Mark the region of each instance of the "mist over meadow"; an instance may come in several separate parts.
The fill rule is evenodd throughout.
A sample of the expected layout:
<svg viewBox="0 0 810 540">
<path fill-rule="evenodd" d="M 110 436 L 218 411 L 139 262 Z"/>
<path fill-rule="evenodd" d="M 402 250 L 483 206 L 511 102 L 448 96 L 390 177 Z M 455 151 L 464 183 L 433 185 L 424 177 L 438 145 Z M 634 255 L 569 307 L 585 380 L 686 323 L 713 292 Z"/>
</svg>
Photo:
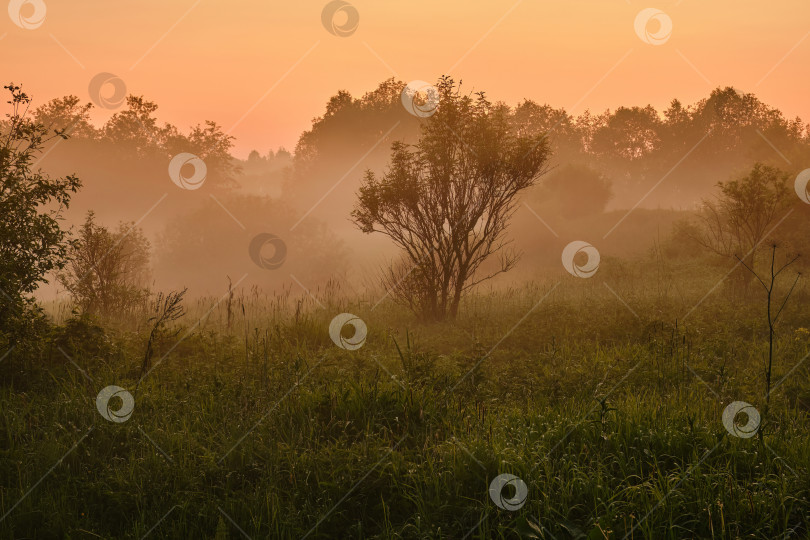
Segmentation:
<svg viewBox="0 0 810 540">
<path fill-rule="evenodd" d="M 290 4 L 194 2 L 191 6 L 148 0 L 133 5 L 10 0 L 0 39 L 7 76 L 0 122 L 0 538 L 205 538 L 510 539 L 809 538 L 810 530 L 810 288 L 810 123 L 785 111 L 804 111 L 807 4 L 792 0 L 771 6 L 678 2 L 664 9 L 584 0 L 512 4 L 447 2 Z"/>
<path fill-rule="evenodd" d="M 193 296 L 226 291 L 228 275 L 235 280 L 247 273 L 244 284 L 274 291 L 291 287 L 302 293 L 289 274 L 311 289 L 335 279 L 361 289 L 374 285 L 379 268 L 395 257 L 397 251 L 382 238 L 362 234 L 350 218 L 365 170 L 385 172 L 392 142 L 416 143 L 424 119 L 409 113 L 400 99 L 405 83 L 390 78 L 360 97 L 338 90 L 292 149 L 256 149 L 245 160 L 231 156 L 233 140 L 214 119 L 201 119 L 199 125 L 184 129 L 160 122 L 159 105 L 142 96 L 129 96 L 104 124 L 94 125 L 88 120 L 89 110 L 77 96 L 67 96 L 38 106 L 34 117 L 48 127 L 68 129 L 70 139 L 53 141 L 40 165 L 50 174 L 76 173 L 84 184 L 64 218 L 68 225 L 78 226 L 92 210 L 99 222 L 114 228 L 120 222 L 136 222 L 150 241 L 150 273 L 156 288 L 188 286 Z M 559 269 L 558 258 L 566 239 L 587 237 L 607 256 L 641 256 L 656 243 L 685 258 L 700 254 L 672 229 L 698 212 L 705 200 L 716 196 L 717 184 L 745 174 L 756 162 L 798 173 L 794 164 L 808 162 L 808 125 L 798 118 L 790 119 L 756 97 L 728 87 L 715 89 L 705 99 L 689 104 L 674 98 L 666 111 L 636 103 L 606 111 L 587 111 L 575 117 L 543 101 L 541 88 L 536 98 L 509 105 L 487 95 L 495 107 L 505 111 L 515 129 L 527 134 L 547 134 L 552 149 L 547 169 L 536 185 L 521 195 L 521 205 L 507 234 L 524 256 L 506 282 L 529 280 L 542 273 Z M 288 250 L 284 267 L 272 272 L 258 270 L 247 253 L 251 237 L 266 232 L 280 236 Z M 202 157 L 208 170 L 202 188 L 186 191 L 172 183 L 168 170 L 170 159 L 182 150 Z M 787 233 L 800 251 L 805 244 L 804 236 Z M 474 88 L 461 84 L 460 91 L 472 93 Z"/>
</svg>

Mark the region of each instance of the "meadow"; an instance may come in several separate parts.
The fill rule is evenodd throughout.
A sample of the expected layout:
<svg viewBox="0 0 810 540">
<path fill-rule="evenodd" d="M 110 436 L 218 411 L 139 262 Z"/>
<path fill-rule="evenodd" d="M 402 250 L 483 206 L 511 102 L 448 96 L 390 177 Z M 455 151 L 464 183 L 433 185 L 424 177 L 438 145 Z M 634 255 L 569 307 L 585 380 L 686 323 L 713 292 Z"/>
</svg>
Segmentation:
<svg viewBox="0 0 810 540">
<path fill-rule="evenodd" d="M 665 10 L 616 2 L 356 2 L 208 2 L 112 2 L 69 9 L 47 0 L 10 0 L 1 37 L 9 79 L 0 120 L 0 539 L 542 539 L 547 540 L 810 539 L 810 207 L 810 125 L 808 121 L 808 1 L 714 8 L 707 2 L 674 2 Z"/>
<path fill-rule="evenodd" d="M 72 314 L 65 303 L 47 306 L 56 326 L 35 354 L 12 351 L 2 362 L 0 450 L 0 537 L 11 538 L 807 538 L 810 533 L 810 412 L 808 291 L 801 280 L 778 326 L 772 391 L 766 403 L 764 371 L 768 345 L 763 292 L 753 285 L 734 287 L 731 263 L 697 258 L 672 260 L 656 252 L 633 259 L 605 258 L 592 279 L 576 279 L 559 269 L 539 270 L 532 283 L 482 288 L 464 300 L 458 320 L 426 325 L 378 291 L 347 293 L 339 286 L 274 295 L 236 288 L 232 295 L 186 300 L 187 314 L 157 342 L 148 375 L 138 384 L 148 332 L 147 313 L 136 313 L 126 321 L 101 321 Z M 330 340 L 329 321 L 345 311 L 364 320 L 369 333 L 361 349 L 345 350 Z M 754 438 L 734 437 L 722 422 L 723 409 L 736 400 L 753 404 L 763 419 Z M 134 397 L 133 415 L 122 422 L 108 422 L 95 407 L 99 391 L 110 384 L 127 389 Z M 498 507 L 488 491 L 491 481 L 504 472 L 515 475 L 527 485 L 526 502 L 511 510 Z"/>
</svg>

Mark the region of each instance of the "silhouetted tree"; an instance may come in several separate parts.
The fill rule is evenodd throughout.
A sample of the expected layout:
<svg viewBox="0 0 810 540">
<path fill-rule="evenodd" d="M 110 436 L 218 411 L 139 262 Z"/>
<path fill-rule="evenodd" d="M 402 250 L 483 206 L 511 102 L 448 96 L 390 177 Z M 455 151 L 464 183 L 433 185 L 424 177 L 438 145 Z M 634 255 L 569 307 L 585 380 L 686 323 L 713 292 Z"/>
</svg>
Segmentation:
<svg viewBox="0 0 810 540">
<path fill-rule="evenodd" d="M 739 255 L 745 264 L 753 270 L 757 248 L 780 216 L 791 203 L 793 199 L 789 185 L 790 175 L 774 167 L 757 163 L 749 173 L 742 177 L 728 182 L 717 183 L 720 193 L 715 200 L 705 200 L 699 214 L 700 226 L 695 229 L 695 239 L 706 248 L 718 254 L 729 257 Z"/>
<path fill-rule="evenodd" d="M 122 147 L 134 150 L 138 155 L 143 156 L 148 154 L 160 146 L 161 132 L 154 114 L 158 107 L 155 103 L 147 100 L 141 96 L 128 95 L 126 99 L 126 108 L 112 115 L 102 128 L 104 137 Z"/>
<path fill-rule="evenodd" d="M 519 194 L 536 183 L 549 156 L 549 147 L 545 135 L 517 135 L 508 108 L 493 106 L 480 92 L 474 96 L 460 94 L 458 85 L 449 77 L 442 77 L 437 86 L 440 99 L 437 111 L 424 122 L 419 142 L 412 146 L 398 142 L 393 144 L 390 164 L 387 172 L 379 177 L 369 170 L 358 194 L 358 201 L 352 215 L 358 227 L 365 233 L 379 232 L 391 238 L 402 251 L 404 259 L 411 268 L 402 273 L 394 269 L 384 279 L 394 297 L 404 301 L 426 318 L 441 319 L 455 316 L 463 293 L 478 283 L 512 267 L 517 260 L 517 254 L 506 250 L 505 231 L 518 201 Z M 484 276 L 477 273 L 482 264 L 494 254 L 501 252 L 500 266 Z"/>
<path fill-rule="evenodd" d="M 96 136 L 96 131 L 89 120 L 89 112 L 94 106 L 90 103 L 81 104 L 79 97 L 71 95 L 61 98 L 55 98 L 34 111 L 34 120 L 38 123 L 43 125 L 56 134 L 65 134 L 74 137 L 92 138 Z"/>
<path fill-rule="evenodd" d="M 573 118 L 563 109 L 556 109 L 547 104 L 540 105 L 528 99 L 514 107 L 513 119 L 512 121 L 518 134 L 527 136 L 534 135 L 545 135 L 549 140 L 550 148 L 557 162 L 564 163 L 581 159 L 583 154 L 582 137 L 581 131 Z"/>
<path fill-rule="evenodd" d="M 129 162 L 134 161 L 160 163 L 160 169 L 165 170 L 166 164 L 175 155 L 182 152 L 192 153 L 204 161 L 207 169 L 206 184 L 218 188 L 229 188 L 235 185 L 233 178 L 238 171 L 235 160 L 230 154 L 234 138 L 224 132 L 217 123 L 209 120 L 195 126 L 185 135 L 178 128 L 170 124 L 159 125 L 155 113 L 158 108 L 157 104 L 140 96 L 129 95 L 126 99 L 126 108 L 114 114 L 101 129 L 102 138 L 105 142 L 113 143 L 107 150 L 115 153 Z"/>
<path fill-rule="evenodd" d="M 608 117 L 607 122 L 596 130 L 593 136 L 592 149 L 596 154 L 608 155 L 630 161 L 642 159 L 652 154 L 659 147 L 661 123 L 657 113 L 653 107 L 648 105 L 647 107 L 621 107 Z"/>
<path fill-rule="evenodd" d="M 47 272 L 63 267 L 70 244 L 67 233 L 59 226 L 63 211 L 68 207 L 72 196 L 82 184 L 72 174 L 62 178 L 52 178 L 36 168 L 43 145 L 55 137 L 67 138 L 67 134 L 48 136 L 49 128 L 33 120 L 27 114 L 31 99 L 17 86 L 12 83 L 3 87 L 10 92 L 11 109 L 2 125 L 3 132 L 0 136 L 0 245 L 0 332 L 11 334 L 8 338 L 14 340 L 18 337 L 11 321 L 25 319 L 23 312 L 34 304 L 29 295 L 45 280 Z"/>
<path fill-rule="evenodd" d="M 386 134 L 393 140 L 415 141 L 418 136 L 420 119 L 408 113 L 402 104 L 401 95 L 406 83 L 389 78 L 375 89 L 356 99 L 343 89 L 329 99 L 323 115 L 314 119 L 310 129 L 301 134 L 295 148 L 294 163 L 284 187 L 284 198 L 305 212 L 314 206 L 335 183 L 342 180 L 341 190 L 330 195 L 329 204 L 321 204 L 318 209 L 319 217 L 328 216 L 336 220 L 343 220 L 352 207 L 353 198 L 340 196 L 341 192 L 352 193 L 359 185 L 364 169 L 381 170 L 387 159 L 390 142 L 382 140 Z M 357 165 L 362 158 L 362 167 Z"/>
<path fill-rule="evenodd" d="M 122 223 L 116 232 L 94 222 L 93 212 L 89 213 L 70 254 L 70 262 L 65 271 L 59 274 L 59 281 L 68 291 L 77 305 L 83 312 L 95 315 L 118 317 L 143 304 L 149 294 L 146 285 L 149 275 L 149 243 L 142 231 L 132 224 Z"/>
<path fill-rule="evenodd" d="M 182 135 L 172 126 L 167 126 L 162 144 L 169 157 L 181 152 L 189 152 L 195 154 L 205 162 L 207 170 L 207 184 L 220 188 L 229 188 L 237 186 L 234 177 L 240 170 L 231 154 L 234 137 L 226 134 L 216 122 L 206 120 L 203 125 L 195 125 L 187 135 Z"/>
</svg>

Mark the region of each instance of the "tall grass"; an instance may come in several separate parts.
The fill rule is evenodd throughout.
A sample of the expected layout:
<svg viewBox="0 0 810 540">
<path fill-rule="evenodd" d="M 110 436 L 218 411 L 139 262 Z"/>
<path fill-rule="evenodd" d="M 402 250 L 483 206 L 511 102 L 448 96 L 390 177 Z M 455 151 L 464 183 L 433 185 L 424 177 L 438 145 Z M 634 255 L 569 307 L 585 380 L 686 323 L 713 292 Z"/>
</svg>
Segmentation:
<svg viewBox="0 0 810 540">
<path fill-rule="evenodd" d="M 659 261 L 615 262 L 586 281 L 556 274 L 526 285 L 502 284 L 468 298 L 458 321 L 425 325 L 388 301 L 378 302 L 384 292 L 344 293 L 337 283 L 304 295 L 290 290 L 272 296 L 256 289 L 234 292 L 229 326 L 227 298 L 205 298 L 190 303 L 178 337 L 155 344 L 154 369 L 138 388 L 134 415 L 124 423 L 106 422 L 94 408 L 97 391 L 112 383 L 134 391 L 145 342 L 145 325 L 100 329 L 87 321 L 57 328 L 48 353 L 36 358 L 11 355 L 1 366 L 0 515 L 0 535 L 11 538 L 240 538 L 503 538 L 807 538 L 810 510 L 809 362 L 801 362 L 810 349 L 805 288 L 798 288 L 778 331 L 774 382 L 788 375 L 775 390 L 758 438 L 732 438 L 721 423 L 722 410 L 733 400 L 748 401 L 763 410 L 764 361 L 767 344 L 760 297 L 715 286 L 728 269 L 698 263 L 666 269 Z M 362 318 L 370 328 L 366 344 L 356 352 L 339 349 L 328 337 L 329 320 L 345 310 Z M 528 484 L 528 501 L 515 513 L 497 508 L 488 495 L 489 482 L 500 473 L 513 473 Z"/>
</svg>

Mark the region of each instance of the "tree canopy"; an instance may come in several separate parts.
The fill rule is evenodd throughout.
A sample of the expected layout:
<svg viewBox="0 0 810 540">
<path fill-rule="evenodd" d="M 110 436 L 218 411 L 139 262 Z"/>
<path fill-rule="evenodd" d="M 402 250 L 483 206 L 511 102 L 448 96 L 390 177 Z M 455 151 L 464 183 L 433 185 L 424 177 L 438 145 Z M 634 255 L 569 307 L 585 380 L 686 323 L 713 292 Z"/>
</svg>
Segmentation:
<svg viewBox="0 0 810 540">
<path fill-rule="evenodd" d="M 379 232 L 389 237 L 402 250 L 405 266 L 394 267 L 385 277 L 389 290 L 421 315 L 434 320 L 455 316 L 463 293 L 481 281 L 511 268 L 517 260 L 517 253 L 506 251 L 506 228 L 518 202 L 517 196 L 537 181 L 550 154 L 545 134 L 522 134 L 509 108 L 493 106 L 481 92 L 474 95 L 463 94 L 453 79 L 444 76 L 437 85 L 439 99 L 437 111 L 424 122 L 419 140 L 413 145 L 394 142 L 388 171 L 380 176 L 369 170 L 358 195 L 358 202 L 352 214 L 358 227 L 365 233 Z M 494 254 L 501 254 L 500 265 L 490 272 L 479 273 L 483 264 Z"/>
</svg>

